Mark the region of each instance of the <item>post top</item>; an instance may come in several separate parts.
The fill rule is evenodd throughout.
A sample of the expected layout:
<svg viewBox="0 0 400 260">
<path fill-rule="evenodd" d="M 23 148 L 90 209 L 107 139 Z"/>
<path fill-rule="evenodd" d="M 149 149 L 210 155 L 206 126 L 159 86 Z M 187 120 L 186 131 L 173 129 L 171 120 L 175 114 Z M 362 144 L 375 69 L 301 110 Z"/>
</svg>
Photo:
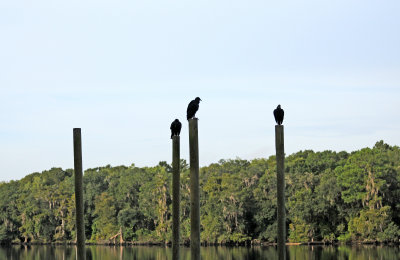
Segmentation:
<svg viewBox="0 0 400 260">
<path fill-rule="evenodd" d="M 189 119 L 187 120 L 189 121 L 198 121 L 198 118 L 194 117 Z"/>
<path fill-rule="evenodd" d="M 179 140 L 180 138 L 181 137 L 177 135 L 173 135 L 175 136 L 172 136 L 172 140 Z"/>
</svg>

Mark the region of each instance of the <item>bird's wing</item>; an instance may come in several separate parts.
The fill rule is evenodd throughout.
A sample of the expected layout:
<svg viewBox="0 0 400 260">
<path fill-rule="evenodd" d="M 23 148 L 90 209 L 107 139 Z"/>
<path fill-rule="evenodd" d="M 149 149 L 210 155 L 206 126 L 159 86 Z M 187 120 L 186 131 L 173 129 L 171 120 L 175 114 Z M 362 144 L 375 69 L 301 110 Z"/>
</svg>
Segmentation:
<svg viewBox="0 0 400 260">
<path fill-rule="evenodd" d="M 191 110 L 192 108 L 195 103 L 195 102 L 193 99 L 188 105 L 187 109 L 189 112 L 190 108 Z"/>
<path fill-rule="evenodd" d="M 197 109 L 196 107 L 197 105 L 193 99 L 189 104 L 187 110 L 187 119 L 189 119 L 194 116 L 195 112 L 196 114 Z"/>
<path fill-rule="evenodd" d="M 179 122 L 177 125 L 177 130 L 178 136 L 180 134 L 182 126 L 183 125 Z"/>
</svg>

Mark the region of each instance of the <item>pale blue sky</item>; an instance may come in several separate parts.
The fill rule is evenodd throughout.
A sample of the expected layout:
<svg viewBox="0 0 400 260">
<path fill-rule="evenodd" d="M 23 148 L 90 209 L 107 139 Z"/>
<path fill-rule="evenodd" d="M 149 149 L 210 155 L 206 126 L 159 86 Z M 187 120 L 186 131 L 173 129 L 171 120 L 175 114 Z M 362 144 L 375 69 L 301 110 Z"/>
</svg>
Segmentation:
<svg viewBox="0 0 400 260">
<path fill-rule="evenodd" d="M 251 159 L 274 155 L 274 124 L 272 110 L 280 103 L 285 111 L 285 147 L 287 154 L 306 149 L 321 150 L 351 151 L 369 146 L 382 139 L 392 145 L 400 145 L 400 1 L 234 1 L 96 1 L 0 1 L 0 8 L 0 168 L 0 180 L 18 179 L 33 172 L 55 167 L 73 168 L 72 127 L 82 127 L 84 169 L 110 164 L 119 165 L 155 166 L 160 161 L 171 161 L 170 123 L 177 117 L 182 121 L 181 156 L 188 159 L 188 131 L 185 115 L 188 102 L 198 96 L 203 100 L 198 111 L 199 127 L 200 165 L 207 165 L 220 159 L 237 158 Z"/>
</svg>

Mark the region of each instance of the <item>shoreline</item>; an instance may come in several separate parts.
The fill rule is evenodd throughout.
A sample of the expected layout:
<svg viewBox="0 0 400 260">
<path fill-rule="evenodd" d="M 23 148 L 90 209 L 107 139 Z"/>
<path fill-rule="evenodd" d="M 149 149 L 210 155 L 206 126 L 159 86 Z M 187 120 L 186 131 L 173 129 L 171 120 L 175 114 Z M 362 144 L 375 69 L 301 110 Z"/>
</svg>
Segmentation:
<svg viewBox="0 0 400 260">
<path fill-rule="evenodd" d="M 321 241 L 316 241 L 312 242 L 297 243 L 293 242 L 287 242 L 285 246 L 337 246 L 346 245 L 350 246 L 373 245 L 377 246 L 388 245 L 400 245 L 400 241 L 396 243 L 394 242 L 388 243 L 384 242 L 372 241 L 356 241 L 345 243 L 333 242 L 335 243 L 328 243 Z M 107 242 L 86 242 L 85 245 L 88 246 L 143 246 L 168 247 L 172 247 L 172 243 L 152 242 L 125 242 L 121 243 Z M 234 243 L 201 243 L 202 247 L 257 247 L 262 247 L 277 246 L 277 243 L 259 242 L 253 242 L 251 243 L 242 243 L 238 244 Z M 76 242 L 72 241 L 60 241 L 58 242 L 36 242 L 20 243 L 16 242 L 8 243 L 0 243 L 0 246 L 9 246 L 14 245 L 25 246 L 52 245 L 56 246 L 63 245 L 63 246 L 67 245 L 72 246 L 76 245 Z M 181 243 L 180 245 L 184 247 L 190 247 L 190 243 Z"/>
</svg>

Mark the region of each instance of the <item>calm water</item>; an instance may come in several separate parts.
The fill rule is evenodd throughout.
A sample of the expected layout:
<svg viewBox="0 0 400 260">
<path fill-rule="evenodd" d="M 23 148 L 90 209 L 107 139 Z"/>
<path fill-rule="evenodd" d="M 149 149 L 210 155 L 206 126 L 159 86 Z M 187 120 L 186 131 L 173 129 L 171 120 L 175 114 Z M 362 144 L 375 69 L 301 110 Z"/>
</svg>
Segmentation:
<svg viewBox="0 0 400 260">
<path fill-rule="evenodd" d="M 299 260 L 307 259 L 324 260 L 344 259 L 357 260 L 376 260 L 380 259 L 395 260 L 400 260 L 400 247 L 376 246 L 359 246 L 355 247 L 341 246 L 336 247 L 330 246 L 288 246 L 288 259 Z M 87 246 L 87 260 L 95 259 L 98 260 L 144 259 L 155 260 L 172 259 L 172 255 L 171 248 L 157 247 L 147 247 L 143 246 L 131 247 Z M 65 260 L 76 260 L 75 247 L 71 246 L 18 246 L 4 247 L 0 247 L 0 259 L 15 260 L 21 259 L 26 260 L 56 259 Z M 203 260 L 228 260 L 277 259 L 277 253 L 275 247 L 202 247 L 201 255 Z M 185 247 L 181 249 L 181 260 L 190 260 L 190 248 Z"/>
</svg>

